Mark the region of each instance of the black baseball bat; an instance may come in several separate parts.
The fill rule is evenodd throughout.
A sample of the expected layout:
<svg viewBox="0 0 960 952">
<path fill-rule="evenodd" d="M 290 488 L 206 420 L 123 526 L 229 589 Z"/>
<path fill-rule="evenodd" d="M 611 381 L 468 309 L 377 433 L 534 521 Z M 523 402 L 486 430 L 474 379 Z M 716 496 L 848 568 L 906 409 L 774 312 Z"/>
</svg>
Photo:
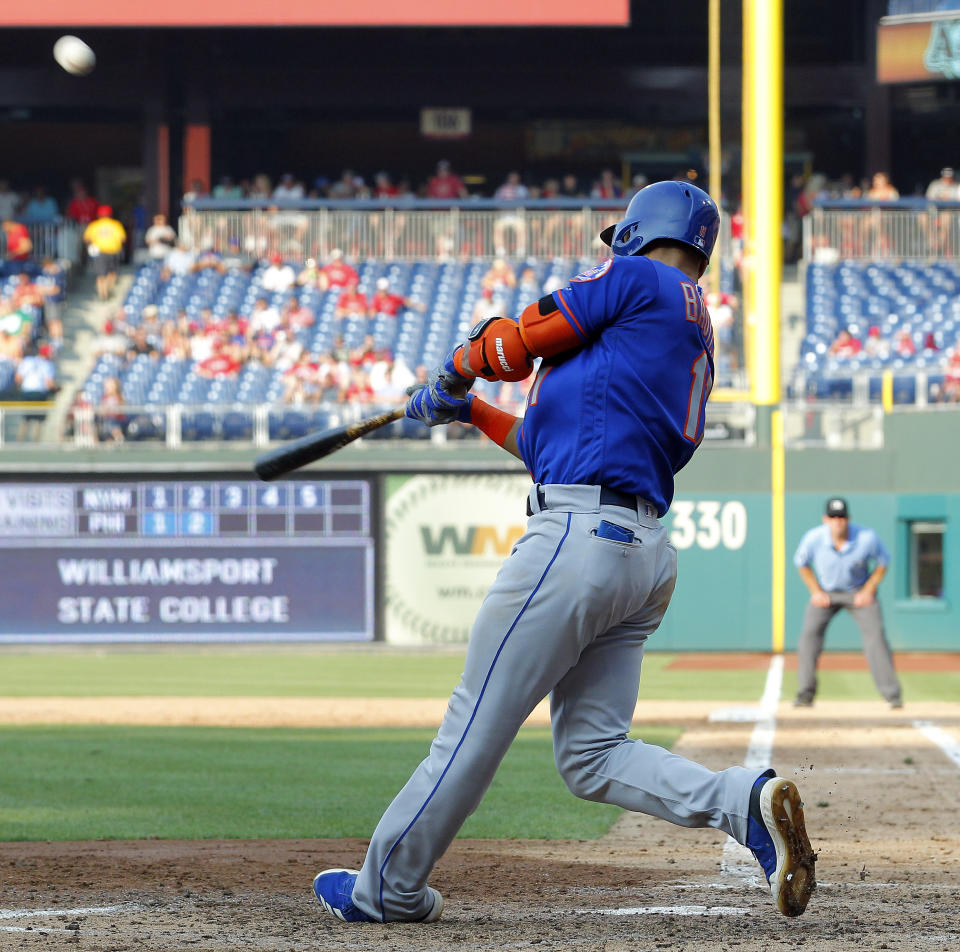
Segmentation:
<svg viewBox="0 0 960 952">
<path fill-rule="evenodd" d="M 404 417 L 405 405 L 393 410 L 369 417 L 354 423 L 310 434 L 262 454 L 255 460 L 254 471 L 261 480 L 269 481 L 329 455 L 361 437 Z"/>
</svg>

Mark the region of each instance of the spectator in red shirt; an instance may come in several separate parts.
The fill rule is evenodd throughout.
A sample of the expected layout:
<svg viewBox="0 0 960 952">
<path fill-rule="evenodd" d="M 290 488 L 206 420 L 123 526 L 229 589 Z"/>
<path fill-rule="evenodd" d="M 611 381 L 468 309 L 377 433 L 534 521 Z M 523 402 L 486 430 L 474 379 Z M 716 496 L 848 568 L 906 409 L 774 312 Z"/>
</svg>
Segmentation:
<svg viewBox="0 0 960 952">
<path fill-rule="evenodd" d="M 315 316 L 311 308 L 302 303 L 298 297 L 294 296 L 287 300 L 281 313 L 282 323 L 295 333 L 300 330 L 312 326 L 315 322 Z"/>
<path fill-rule="evenodd" d="M 960 402 L 960 347 L 958 347 L 951 356 L 945 369 L 943 385 L 940 395 L 941 402 Z"/>
<path fill-rule="evenodd" d="M 594 184 L 591 190 L 591 197 L 597 199 L 610 199 L 622 197 L 623 192 L 612 171 L 608 169 L 602 171 L 600 177 Z"/>
<path fill-rule="evenodd" d="M 6 236 L 6 243 L 7 249 L 6 256 L 9 264 L 14 266 L 9 271 L 21 271 L 25 263 L 29 261 L 33 246 L 27 228 L 24 224 L 9 219 L 3 221 L 2 226 Z"/>
<path fill-rule="evenodd" d="M 15 309 L 26 307 L 42 309 L 44 300 L 41 290 L 31 279 L 29 274 L 21 273 L 9 296 L 13 303 Z"/>
<path fill-rule="evenodd" d="M 300 354 L 295 363 L 284 372 L 283 379 L 284 390 L 282 398 L 284 403 L 298 403 L 315 402 L 318 398 L 320 386 L 319 375 L 319 367 L 311 353 L 305 349 Z"/>
<path fill-rule="evenodd" d="M 382 277 L 376 283 L 376 293 L 371 297 L 369 312 L 371 316 L 379 314 L 395 317 L 401 309 L 406 308 L 414 309 L 423 312 L 426 308 L 422 303 L 398 294 L 391 293 L 389 289 L 389 279 Z"/>
<path fill-rule="evenodd" d="M 905 357 L 912 357 L 917 351 L 910 332 L 905 329 L 901 329 L 894 335 L 893 350 L 898 356 Z"/>
<path fill-rule="evenodd" d="M 351 282 L 339 296 L 335 316 L 339 319 L 359 315 L 366 316 L 368 308 L 367 296 L 358 291 L 356 282 Z"/>
<path fill-rule="evenodd" d="M 78 179 L 71 181 L 72 198 L 67 206 L 65 213 L 66 217 L 77 224 L 85 227 L 98 217 L 97 213 L 99 205 L 98 200 L 94 197 L 89 195 L 83 182 Z"/>
<path fill-rule="evenodd" d="M 452 172 L 449 161 L 443 159 L 437 163 L 436 173 L 428 182 L 426 191 L 427 197 L 437 199 L 462 199 L 468 196 L 467 190 L 459 176 Z"/>
<path fill-rule="evenodd" d="M 350 351 L 348 357 L 348 363 L 351 368 L 356 369 L 368 369 L 377 361 L 377 356 L 374 339 L 372 335 L 366 335 L 362 343 Z"/>
<path fill-rule="evenodd" d="M 210 356 L 199 362 L 196 366 L 196 371 L 200 376 L 208 378 L 233 377 L 237 375 L 241 368 L 241 364 L 233 352 L 232 348 L 225 346 L 223 341 L 219 340 L 214 344 L 217 348 Z"/>
<path fill-rule="evenodd" d="M 352 284 L 359 284 L 359 276 L 355 269 L 343 260 L 343 251 L 335 248 L 331 253 L 329 262 L 322 267 L 317 276 L 317 286 L 322 290 L 327 290 L 334 287 L 346 287 Z"/>
<path fill-rule="evenodd" d="M 344 396 L 344 402 L 350 403 L 369 404 L 375 400 L 376 395 L 374 390 L 369 381 L 369 374 L 364 370 L 359 369 L 354 371 L 353 379 L 346 389 Z"/>
<path fill-rule="evenodd" d="M 829 353 L 840 358 L 846 358 L 854 356 L 860 352 L 862 348 L 861 342 L 850 333 L 848 329 L 844 329 L 839 332 L 837 337 L 829 349 Z"/>
<path fill-rule="evenodd" d="M 374 182 L 374 197 L 379 198 L 391 198 L 396 196 L 400 193 L 398 187 L 394 185 L 389 174 L 385 171 L 381 171 L 376 174 Z"/>
</svg>

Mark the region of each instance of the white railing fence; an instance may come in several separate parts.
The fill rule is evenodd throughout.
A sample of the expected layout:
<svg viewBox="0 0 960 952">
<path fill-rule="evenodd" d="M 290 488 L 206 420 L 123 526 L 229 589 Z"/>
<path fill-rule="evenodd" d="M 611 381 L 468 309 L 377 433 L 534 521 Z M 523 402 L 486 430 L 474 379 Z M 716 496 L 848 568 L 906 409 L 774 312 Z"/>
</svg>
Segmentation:
<svg viewBox="0 0 960 952">
<path fill-rule="evenodd" d="M 908 199 L 903 201 L 869 205 L 856 202 L 839 202 L 815 206 L 803 220 L 803 257 L 807 263 L 833 263 L 840 260 L 915 260 L 922 261 L 943 260 L 960 261 L 960 203 L 929 203 L 922 200 Z"/>
</svg>

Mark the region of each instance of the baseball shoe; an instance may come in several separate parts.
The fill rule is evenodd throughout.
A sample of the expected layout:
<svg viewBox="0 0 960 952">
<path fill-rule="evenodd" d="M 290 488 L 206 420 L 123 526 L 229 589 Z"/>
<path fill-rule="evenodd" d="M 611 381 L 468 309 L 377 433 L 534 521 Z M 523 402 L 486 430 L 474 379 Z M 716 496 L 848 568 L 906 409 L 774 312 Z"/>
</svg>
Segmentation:
<svg viewBox="0 0 960 952">
<path fill-rule="evenodd" d="M 816 857 L 805 830 L 803 804 L 798 790 L 794 783 L 783 778 L 764 775 L 755 782 L 751 797 L 747 844 L 762 867 L 770 887 L 772 896 L 780 912 L 793 918 L 802 914 L 816 885 L 815 872 Z"/>
<path fill-rule="evenodd" d="M 805 707 L 813 707 L 813 699 L 811 698 L 802 697 L 798 696 L 793 700 L 793 706 L 798 708 Z"/>
<path fill-rule="evenodd" d="M 353 890 L 359 871 L 336 868 L 322 871 L 313 880 L 313 890 L 316 897 L 328 913 L 345 922 L 370 922 L 375 920 L 354 905 L 352 899 Z"/>
<path fill-rule="evenodd" d="M 328 913 L 345 922 L 372 922 L 377 921 L 355 906 L 352 899 L 353 892 L 359 871 L 337 868 L 322 871 L 313 880 L 313 892 Z M 444 905 L 442 894 L 434 888 L 427 886 L 432 900 L 431 910 L 417 922 L 433 923 L 440 918 Z"/>
<path fill-rule="evenodd" d="M 894 699 L 889 701 L 889 708 L 892 710 L 898 710 L 903 708 L 903 701 L 900 699 Z"/>
</svg>

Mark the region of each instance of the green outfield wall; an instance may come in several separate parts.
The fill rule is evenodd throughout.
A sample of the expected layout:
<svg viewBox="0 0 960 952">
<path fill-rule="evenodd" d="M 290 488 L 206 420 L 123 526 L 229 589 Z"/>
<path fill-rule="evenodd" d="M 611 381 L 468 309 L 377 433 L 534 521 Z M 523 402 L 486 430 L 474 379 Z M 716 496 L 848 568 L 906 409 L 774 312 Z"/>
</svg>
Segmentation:
<svg viewBox="0 0 960 952">
<path fill-rule="evenodd" d="M 890 641 L 899 650 L 960 650 L 960 415 L 953 413 L 896 413 L 885 419 L 885 448 L 872 450 L 803 449 L 786 451 L 784 512 L 786 551 L 785 608 L 785 648 L 795 648 L 808 593 L 793 565 L 793 553 L 804 532 L 821 521 L 825 500 L 832 495 L 843 495 L 850 505 L 851 521 L 874 528 L 891 551 L 892 563 L 880 591 Z M 670 648 L 770 648 L 772 627 L 771 458 L 769 450 L 707 447 L 677 477 L 677 501 L 739 500 L 748 513 L 747 543 L 736 551 L 719 545 L 708 549 L 696 543 L 681 551 L 677 591 L 657 643 Z M 922 525 L 942 528 L 942 585 L 939 597 L 911 597 L 911 531 Z M 841 612 L 828 629 L 827 649 L 848 649 L 860 646 L 859 632 L 847 613 Z M 677 507 L 667 518 L 675 528 Z"/>
<path fill-rule="evenodd" d="M 252 475 L 253 450 L 236 447 L 204 447 L 185 454 L 133 446 L 129 451 L 3 452 L 0 468 L 0 531 L 8 596 L 19 612 L 0 633 L 0 640 L 108 641 L 117 640 L 386 640 L 399 644 L 461 644 L 487 587 L 523 526 L 527 477 L 522 466 L 492 446 L 473 441 L 443 445 L 372 442 L 348 448 L 275 484 L 257 484 Z M 795 647 L 807 595 L 791 560 L 802 533 L 819 523 L 827 496 L 843 495 L 850 504 L 852 521 L 875 528 L 893 555 L 880 595 L 891 642 L 899 650 L 960 650 L 960 413 L 895 413 L 885 420 L 885 448 L 872 450 L 796 449 L 785 453 L 784 647 Z M 768 650 L 774 647 L 773 517 L 772 456 L 768 449 L 707 445 L 677 477 L 675 500 L 665 522 L 680 556 L 676 595 L 651 647 L 674 650 Z M 828 630 L 828 650 L 858 647 L 860 633 L 842 612 Z M 167 573 L 158 586 L 154 570 Z"/>
</svg>

